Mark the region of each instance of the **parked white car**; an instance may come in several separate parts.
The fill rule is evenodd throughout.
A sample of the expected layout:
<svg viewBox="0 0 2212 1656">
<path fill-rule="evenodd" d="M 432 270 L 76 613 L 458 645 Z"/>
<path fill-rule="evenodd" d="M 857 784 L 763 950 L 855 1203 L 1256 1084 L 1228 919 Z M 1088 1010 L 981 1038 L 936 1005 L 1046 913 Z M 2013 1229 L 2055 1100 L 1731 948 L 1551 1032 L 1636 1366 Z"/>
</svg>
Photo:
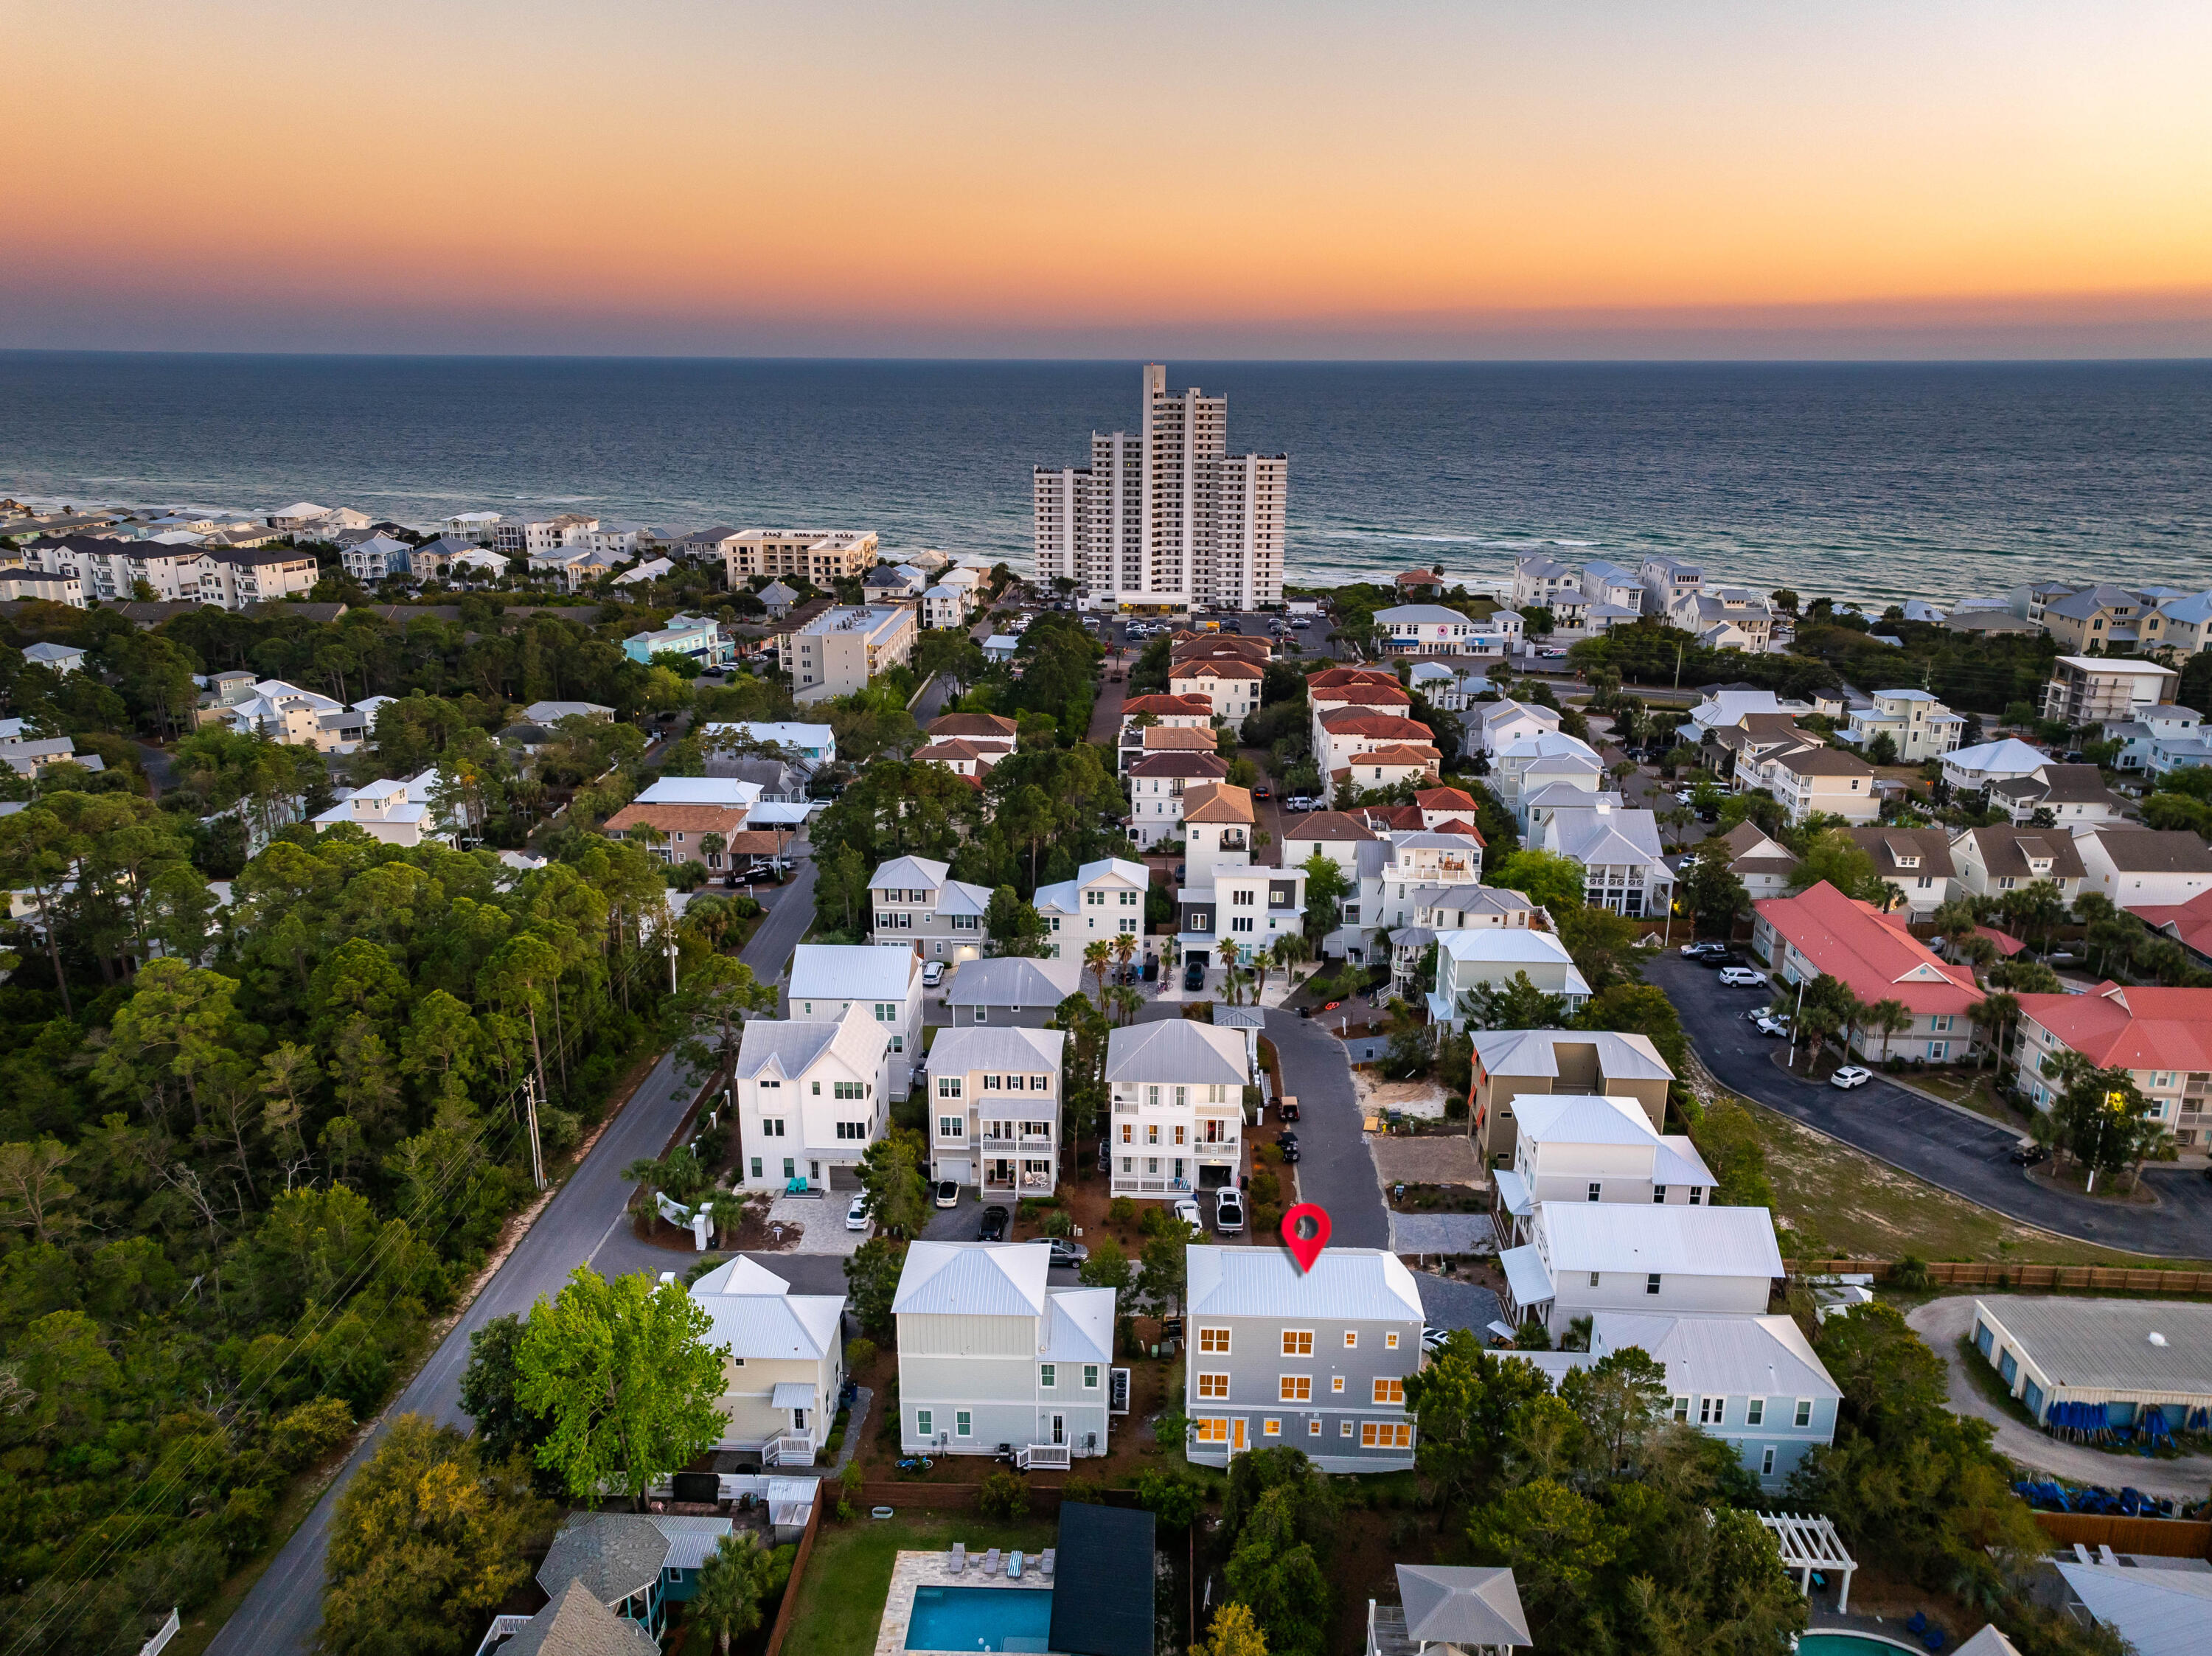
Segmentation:
<svg viewBox="0 0 2212 1656">
<path fill-rule="evenodd" d="M 1762 974 L 1747 967 L 1728 967 L 1722 969 L 1719 974 L 1719 980 L 1723 986 L 1734 987 L 1765 987 L 1767 980 Z"/>
<path fill-rule="evenodd" d="M 941 984 L 945 975 L 945 963 L 940 960 L 931 960 L 924 963 L 921 977 L 923 985 L 927 987 L 935 987 Z"/>
<path fill-rule="evenodd" d="M 1244 1213 L 1241 1198 L 1234 1188 L 1225 1188 L 1218 1194 L 1215 1220 L 1217 1230 L 1224 1235 L 1242 1232 L 1244 1223 Z"/>
<path fill-rule="evenodd" d="M 1314 797 L 1304 795 L 1289 797 L 1284 803 L 1285 810 L 1300 813 L 1315 811 L 1321 808 L 1321 802 Z"/>
<path fill-rule="evenodd" d="M 849 1206 L 845 1217 L 845 1225 L 848 1231 L 864 1232 L 869 1228 L 868 1199 L 864 1192 L 854 1197 Z"/>
<path fill-rule="evenodd" d="M 1871 1071 L 1863 1067 L 1855 1065 L 1845 1065 L 1838 1068 L 1831 1076 L 1831 1084 L 1840 1089 L 1850 1089 L 1864 1084 L 1872 1078 Z"/>
<path fill-rule="evenodd" d="M 1199 1207 L 1194 1200 L 1186 1198 L 1176 1201 L 1173 1210 L 1176 1218 L 1188 1225 L 1194 1233 L 1203 1235 L 1205 1228 Z"/>
</svg>

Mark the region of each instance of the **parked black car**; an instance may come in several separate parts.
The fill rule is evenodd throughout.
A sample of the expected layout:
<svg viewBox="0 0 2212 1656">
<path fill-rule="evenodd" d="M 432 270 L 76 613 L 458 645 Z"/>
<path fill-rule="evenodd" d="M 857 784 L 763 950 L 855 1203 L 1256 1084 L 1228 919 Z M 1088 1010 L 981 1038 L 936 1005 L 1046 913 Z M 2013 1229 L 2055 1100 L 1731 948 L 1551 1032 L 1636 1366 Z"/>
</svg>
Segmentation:
<svg viewBox="0 0 2212 1656">
<path fill-rule="evenodd" d="M 2012 1164 L 2024 1168 L 2038 1165 L 2049 1159 L 2050 1150 L 2043 1145 L 2024 1141 L 2014 1148 L 2008 1154 L 2008 1160 Z"/>
<path fill-rule="evenodd" d="M 1205 969 L 1203 966 L 1194 962 L 1187 967 L 1184 976 L 1183 988 L 1186 992 L 1200 991 L 1203 988 L 1205 980 Z"/>
<path fill-rule="evenodd" d="M 1279 1117 L 1283 1121 L 1294 1122 L 1300 1119 L 1301 1106 L 1294 1101 L 1284 1100 L 1278 1106 Z"/>
<path fill-rule="evenodd" d="M 1280 1145 L 1285 1163 L 1294 1164 L 1301 1161 L 1301 1151 L 1297 1143 L 1293 1139 Z"/>
<path fill-rule="evenodd" d="M 1009 1220 L 1008 1210 L 1002 1206 L 990 1205 L 982 1210 L 978 1235 L 981 1241 L 997 1242 L 1005 1240 L 1007 1234 Z"/>
<path fill-rule="evenodd" d="M 1716 969 L 1745 963 L 1745 957 L 1734 949 L 1723 949 L 1718 950 L 1700 953 L 1690 957 L 1694 963 L 1705 968 Z"/>
</svg>

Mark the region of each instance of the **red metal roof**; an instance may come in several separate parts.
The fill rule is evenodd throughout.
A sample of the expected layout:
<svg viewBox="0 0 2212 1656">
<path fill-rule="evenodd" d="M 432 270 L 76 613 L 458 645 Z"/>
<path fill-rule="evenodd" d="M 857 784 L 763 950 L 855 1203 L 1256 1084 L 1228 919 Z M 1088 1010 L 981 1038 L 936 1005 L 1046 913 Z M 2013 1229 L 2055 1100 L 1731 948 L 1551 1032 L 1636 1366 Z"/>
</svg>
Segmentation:
<svg viewBox="0 0 2212 1656">
<path fill-rule="evenodd" d="M 2018 997 L 2023 1011 L 2069 1047 L 2100 1066 L 2134 1071 L 2212 1071 L 2212 988 L 2124 987 L 2107 980 L 2091 994 L 2023 994 Z"/>
<path fill-rule="evenodd" d="M 1759 916 L 1820 971 L 1842 981 L 1860 1001 L 1870 1004 L 1883 999 L 1897 999 L 1916 1014 L 1959 1014 L 1984 998 L 1969 968 L 1943 962 L 1909 933 L 1902 919 L 1881 913 L 1872 905 L 1848 898 L 1824 880 L 1796 897 L 1762 900 L 1753 905 Z"/>
</svg>

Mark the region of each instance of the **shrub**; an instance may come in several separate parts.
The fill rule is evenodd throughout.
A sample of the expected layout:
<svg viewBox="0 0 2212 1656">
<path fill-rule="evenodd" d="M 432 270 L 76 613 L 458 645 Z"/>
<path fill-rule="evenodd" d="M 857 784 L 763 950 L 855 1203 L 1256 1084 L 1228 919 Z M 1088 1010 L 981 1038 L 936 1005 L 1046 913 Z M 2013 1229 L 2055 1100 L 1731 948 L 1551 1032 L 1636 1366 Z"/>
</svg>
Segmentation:
<svg viewBox="0 0 2212 1656">
<path fill-rule="evenodd" d="M 1000 1467 L 987 1476 L 979 1488 L 976 1498 L 978 1509 L 986 1516 L 1008 1522 L 1028 1516 L 1030 1505 L 1030 1491 L 1024 1482 L 1012 1471 Z"/>
<path fill-rule="evenodd" d="M 1270 1168 L 1281 1165 L 1285 1160 L 1284 1154 L 1279 1144 L 1273 1141 L 1265 1141 L 1258 1148 L 1258 1158 Z"/>
<path fill-rule="evenodd" d="M 1118 1226 L 1127 1226 L 1135 1219 L 1137 1211 L 1135 1202 L 1131 1198 L 1123 1196 L 1112 1198 L 1108 1207 L 1108 1216 L 1110 1222 Z"/>
<path fill-rule="evenodd" d="M 1281 1198 L 1280 1180 L 1273 1173 L 1261 1173 L 1254 1175 L 1251 1180 L 1249 1192 L 1254 1204 L 1261 1205 L 1279 1206 Z"/>
<path fill-rule="evenodd" d="M 1162 1525 L 1176 1529 L 1187 1529 L 1201 1511 L 1205 1490 L 1195 1480 L 1175 1474 L 1147 1470 L 1139 1477 L 1136 1491 L 1139 1505 L 1155 1514 Z"/>
<path fill-rule="evenodd" d="M 1044 1234 L 1054 1237 L 1071 1236 L 1075 1228 L 1073 1217 L 1065 1209 L 1055 1207 L 1046 1214 L 1041 1227 Z"/>
<path fill-rule="evenodd" d="M 1068 1478 L 1061 1488 L 1063 1502 L 1074 1502 L 1079 1504 L 1097 1504 L 1103 1493 L 1103 1487 L 1097 1480 L 1085 1475 L 1076 1475 Z"/>
<path fill-rule="evenodd" d="M 1890 1281 L 1896 1287 L 1911 1291 L 1923 1290 L 1929 1287 L 1931 1278 L 1925 1262 L 1914 1254 L 1907 1253 L 1897 1261 L 1890 1274 Z"/>
<path fill-rule="evenodd" d="M 849 1343 L 847 1349 L 847 1371 L 848 1374 L 854 1374 L 872 1363 L 878 1354 L 878 1346 L 873 1340 L 863 1337 L 855 1338 Z"/>
</svg>

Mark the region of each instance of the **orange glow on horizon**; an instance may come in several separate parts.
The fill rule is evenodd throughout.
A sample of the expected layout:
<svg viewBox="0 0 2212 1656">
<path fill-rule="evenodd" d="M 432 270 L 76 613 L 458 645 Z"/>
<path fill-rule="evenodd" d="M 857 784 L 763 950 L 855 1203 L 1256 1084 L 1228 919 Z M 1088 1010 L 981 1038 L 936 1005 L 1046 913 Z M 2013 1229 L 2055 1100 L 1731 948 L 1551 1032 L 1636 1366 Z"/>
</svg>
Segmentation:
<svg viewBox="0 0 2212 1656">
<path fill-rule="evenodd" d="M 1133 6 L 1110 13 L 990 0 L 897 14 L 847 4 L 437 5 L 408 0 L 301 9 L 229 0 L 184 8 L 92 0 L 16 15 L 0 344 L 94 343 L 106 314 L 125 344 L 167 327 L 180 344 L 280 314 L 307 332 L 368 317 L 443 331 L 524 321 L 591 348 L 641 340 L 1056 338 L 1148 327 L 1224 341 L 1405 336 L 1623 326 L 1914 327 L 2203 325 L 2212 313 L 2212 13 L 2178 3 L 1912 6 L 1879 0 L 1817 17 L 1717 2 L 1663 9 L 1595 2 L 1561 16 L 1455 4 Z"/>
</svg>

